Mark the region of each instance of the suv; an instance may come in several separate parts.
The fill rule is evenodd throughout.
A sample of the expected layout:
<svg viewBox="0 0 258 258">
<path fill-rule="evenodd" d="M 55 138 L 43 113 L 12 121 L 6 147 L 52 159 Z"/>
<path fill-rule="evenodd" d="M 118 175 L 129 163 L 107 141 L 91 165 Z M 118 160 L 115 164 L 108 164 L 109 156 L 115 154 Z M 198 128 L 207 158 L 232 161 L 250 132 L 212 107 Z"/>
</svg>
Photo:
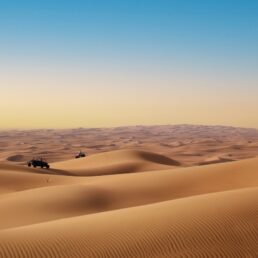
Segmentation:
<svg viewBox="0 0 258 258">
<path fill-rule="evenodd" d="M 44 168 L 44 167 L 48 169 L 50 168 L 50 166 L 47 162 L 40 158 L 41 159 L 34 159 L 33 157 L 33 159 L 27 162 L 27 164 L 29 167 L 33 166 L 34 168 L 39 167 Z"/>
</svg>

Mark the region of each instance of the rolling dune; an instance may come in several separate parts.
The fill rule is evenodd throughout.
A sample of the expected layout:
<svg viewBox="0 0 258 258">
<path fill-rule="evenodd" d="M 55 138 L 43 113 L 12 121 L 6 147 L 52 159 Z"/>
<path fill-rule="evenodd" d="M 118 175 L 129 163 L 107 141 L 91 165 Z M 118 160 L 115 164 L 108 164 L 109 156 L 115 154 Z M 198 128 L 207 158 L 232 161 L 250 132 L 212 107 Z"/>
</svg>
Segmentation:
<svg viewBox="0 0 258 258">
<path fill-rule="evenodd" d="M 255 257 L 258 253 L 258 236 L 257 232 L 258 214 L 258 205 L 253 205 L 257 202 L 258 188 L 252 188 L 186 198 L 133 208 L 96 214 L 49 222 L 30 226 L 4 230 L 0 231 L 0 257 L 22 257 L 154 257 Z"/>
<path fill-rule="evenodd" d="M 46 171 L 45 169 L 35 169 L 23 166 L 16 165 L 3 163 L 0 166 L 0 196 L 2 194 L 15 192 L 27 190 L 45 186 L 65 184 L 68 183 L 70 184 L 73 180 L 73 179 L 66 176 L 59 176 L 62 175 L 67 175 L 67 172 L 63 171 L 55 170 L 50 170 Z"/>
<path fill-rule="evenodd" d="M 90 154 L 90 155 L 103 152 L 109 152 L 114 150 L 129 149 L 146 150 L 164 155 L 179 162 L 182 166 L 190 166 L 197 165 L 206 160 L 216 156 L 221 156 L 234 160 L 239 160 L 258 156 L 258 129 L 242 128 L 223 126 L 179 125 L 161 125 L 159 126 L 135 126 L 111 128 L 84 128 L 60 130 L 46 130 L 42 129 L 34 130 L 16 130 L 0 131 L 0 161 L 11 161 L 15 163 L 22 164 L 34 156 L 42 156 L 50 162 L 66 161 L 73 158 L 80 149 Z"/>
<path fill-rule="evenodd" d="M 130 150 L 122 150 L 114 151 L 102 153 L 90 156 L 86 159 L 75 159 L 61 162 L 53 163 L 51 167 L 62 170 L 67 170 L 67 169 L 75 175 L 82 176 L 92 176 L 103 175 L 129 173 L 137 172 L 142 171 L 146 171 L 167 169 L 173 166 L 179 166 L 180 163 L 165 156 L 149 152 L 144 151 Z"/>
<path fill-rule="evenodd" d="M 0 229 L 15 226 L 19 226 L 75 216 L 131 207 L 203 194 L 257 186 L 258 182 L 257 172 L 258 168 L 258 159 L 250 159 L 252 160 L 240 161 L 229 164 L 222 164 L 180 169 L 173 169 L 160 171 L 144 172 L 140 172 L 133 174 L 114 175 L 97 177 L 71 177 L 39 174 L 38 176 L 22 172 L 19 178 L 16 174 L 6 173 L 4 175 L 12 176 L 9 180 L 9 184 L 16 187 L 16 192 L 22 184 L 23 190 L 18 196 L 16 193 L 5 195 L 0 199 L 0 208 L 2 211 L 0 215 Z M 87 166 L 86 159 L 81 159 L 80 163 L 83 168 Z M 7 180 L 3 181 L 3 172 L 2 174 L 2 183 L 7 186 Z M 28 185 L 26 187 L 21 183 L 25 181 Z M 16 213 L 20 214 L 19 219 L 16 218 Z M 14 179 L 18 179 L 18 181 L 12 181 Z M 122 151 L 123 156 L 126 153 Z M 129 154 L 128 158 L 132 158 Z"/>
<path fill-rule="evenodd" d="M 0 165 L 0 257 L 193 257 L 258 257 L 258 158 L 215 164 L 182 168 L 178 162 L 163 155 L 139 150 L 119 150 L 89 156 L 85 158 L 51 163 L 51 170 L 30 168 L 5 162 Z"/>
</svg>

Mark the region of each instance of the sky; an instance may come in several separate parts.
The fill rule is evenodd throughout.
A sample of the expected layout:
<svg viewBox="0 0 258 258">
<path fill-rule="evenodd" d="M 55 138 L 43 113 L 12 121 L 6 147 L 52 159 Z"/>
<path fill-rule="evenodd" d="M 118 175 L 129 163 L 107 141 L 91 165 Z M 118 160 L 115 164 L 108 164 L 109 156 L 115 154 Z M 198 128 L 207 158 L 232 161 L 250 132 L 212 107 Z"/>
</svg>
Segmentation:
<svg viewBox="0 0 258 258">
<path fill-rule="evenodd" d="M 154 124 L 216 124 L 258 128 L 258 1 L 254 0 L 105 0 L 0 0 L 0 128 L 56 128 L 101 127 Z"/>
</svg>

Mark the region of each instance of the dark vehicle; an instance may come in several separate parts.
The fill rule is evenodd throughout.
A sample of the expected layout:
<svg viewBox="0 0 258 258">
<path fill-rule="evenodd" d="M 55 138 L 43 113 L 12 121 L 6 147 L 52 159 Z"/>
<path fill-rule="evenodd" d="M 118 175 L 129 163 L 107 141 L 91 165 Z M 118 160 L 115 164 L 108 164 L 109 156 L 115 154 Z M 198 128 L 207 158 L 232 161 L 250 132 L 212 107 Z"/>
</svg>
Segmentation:
<svg viewBox="0 0 258 258">
<path fill-rule="evenodd" d="M 86 154 L 84 152 L 80 151 L 75 157 L 76 159 L 84 157 L 86 157 Z"/>
<path fill-rule="evenodd" d="M 41 159 L 37 159 L 33 158 L 33 159 L 27 162 L 27 164 L 29 167 L 33 166 L 34 168 L 39 167 L 44 168 L 44 167 L 48 169 L 50 168 L 49 164 L 47 162 L 40 158 Z"/>
</svg>

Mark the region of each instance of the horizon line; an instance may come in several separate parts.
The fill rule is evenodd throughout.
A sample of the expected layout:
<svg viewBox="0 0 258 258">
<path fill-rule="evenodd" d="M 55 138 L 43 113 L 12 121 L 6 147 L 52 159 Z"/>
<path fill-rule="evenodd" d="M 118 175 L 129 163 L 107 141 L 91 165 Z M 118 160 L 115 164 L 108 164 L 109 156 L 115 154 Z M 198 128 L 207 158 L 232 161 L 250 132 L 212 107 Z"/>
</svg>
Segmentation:
<svg viewBox="0 0 258 258">
<path fill-rule="evenodd" d="M 86 127 L 82 126 L 74 127 L 40 127 L 22 128 L 24 127 L 18 128 L 19 127 L 11 128 L 0 128 L 0 131 L 26 131 L 47 130 L 71 130 L 90 129 L 111 129 L 120 128 L 141 127 L 152 127 L 173 126 L 193 126 L 214 127 L 226 127 L 230 128 L 247 129 L 251 129 L 258 130 L 258 127 L 239 126 L 235 125 L 223 124 L 213 124 L 185 123 L 172 124 L 168 123 L 169 124 L 144 124 L 126 125 L 112 126 L 92 127 Z"/>
</svg>

